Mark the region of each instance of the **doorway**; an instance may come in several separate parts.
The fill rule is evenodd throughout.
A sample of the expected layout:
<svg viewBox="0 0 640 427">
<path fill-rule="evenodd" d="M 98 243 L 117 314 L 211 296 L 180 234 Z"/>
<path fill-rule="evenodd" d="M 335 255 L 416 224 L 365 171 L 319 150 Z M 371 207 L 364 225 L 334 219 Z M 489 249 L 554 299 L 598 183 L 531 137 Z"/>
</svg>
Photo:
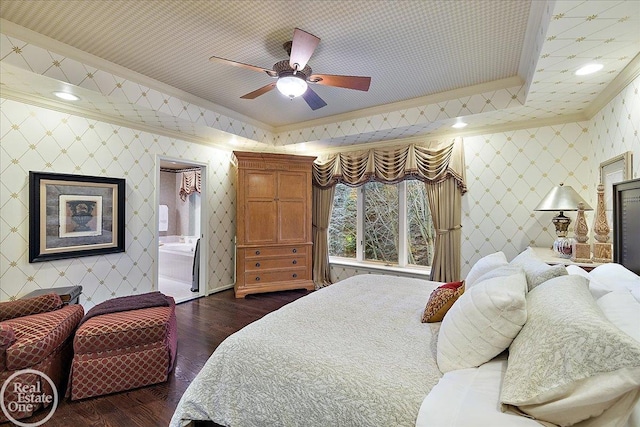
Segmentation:
<svg viewBox="0 0 640 427">
<path fill-rule="evenodd" d="M 206 295 L 207 282 L 206 259 L 206 215 L 204 211 L 206 206 L 206 164 L 158 156 L 156 163 L 156 219 L 157 229 L 156 248 L 155 289 L 174 298 L 177 303 L 183 302 Z"/>
</svg>

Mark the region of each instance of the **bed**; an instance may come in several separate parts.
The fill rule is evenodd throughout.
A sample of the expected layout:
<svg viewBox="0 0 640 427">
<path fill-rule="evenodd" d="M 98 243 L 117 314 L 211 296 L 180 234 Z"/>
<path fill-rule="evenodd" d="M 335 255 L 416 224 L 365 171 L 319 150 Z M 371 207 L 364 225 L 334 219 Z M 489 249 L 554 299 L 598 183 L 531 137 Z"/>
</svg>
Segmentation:
<svg viewBox="0 0 640 427">
<path fill-rule="evenodd" d="M 640 316 L 640 278 L 616 263 L 588 273 L 545 264 L 528 249 L 509 263 L 501 252 L 484 257 L 474 265 L 466 279 L 466 291 L 452 305 L 441 323 L 421 323 L 426 304 L 443 284 L 423 280 L 377 275 L 355 276 L 305 296 L 251 324 L 224 340 L 212 355 L 182 397 L 170 423 L 175 427 L 188 425 L 194 420 L 211 420 L 223 426 L 378 426 L 437 427 L 479 425 L 526 427 L 545 425 L 609 426 L 640 426 Z"/>
</svg>

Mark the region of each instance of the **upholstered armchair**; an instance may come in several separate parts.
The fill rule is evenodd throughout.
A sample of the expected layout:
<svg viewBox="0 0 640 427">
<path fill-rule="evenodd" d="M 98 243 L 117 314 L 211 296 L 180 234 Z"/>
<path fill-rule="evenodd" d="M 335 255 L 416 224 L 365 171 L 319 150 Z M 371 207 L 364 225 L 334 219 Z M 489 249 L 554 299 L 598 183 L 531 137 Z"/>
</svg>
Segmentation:
<svg viewBox="0 0 640 427">
<path fill-rule="evenodd" d="M 27 369 L 37 370 L 48 376 L 56 386 L 59 396 L 64 396 L 65 384 L 68 377 L 73 348 L 72 347 L 73 334 L 84 314 L 83 306 L 71 305 L 64 306 L 60 296 L 52 293 L 31 298 L 0 303 L 0 386 L 16 371 Z M 7 407 L 9 402 L 16 400 L 12 383 L 18 381 L 24 386 L 39 386 L 44 393 L 51 394 L 52 390 L 48 382 L 38 375 L 23 374 L 13 379 L 5 390 L 4 400 Z M 38 407 L 32 411 L 20 411 L 10 415 L 15 419 L 28 418 Z M 0 423 L 8 420 L 0 410 Z"/>
</svg>

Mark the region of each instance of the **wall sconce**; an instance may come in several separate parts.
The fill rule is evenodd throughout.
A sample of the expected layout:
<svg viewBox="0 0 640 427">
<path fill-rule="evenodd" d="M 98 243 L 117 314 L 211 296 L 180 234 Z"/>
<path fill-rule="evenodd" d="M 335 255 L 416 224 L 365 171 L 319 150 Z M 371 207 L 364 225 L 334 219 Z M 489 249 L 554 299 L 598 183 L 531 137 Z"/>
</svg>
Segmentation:
<svg viewBox="0 0 640 427">
<path fill-rule="evenodd" d="M 552 188 L 535 209 L 535 211 L 559 211 L 560 213 L 551 220 L 555 226 L 557 239 L 554 242 L 553 248 L 556 255 L 565 258 L 570 258 L 572 255 L 572 250 L 573 238 L 567 238 L 568 227 L 571 222 L 571 218 L 564 216 L 564 211 L 577 211 L 579 203 L 583 203 L 585 211 L 593 210 L 575 190 L 570 186 L 565 186 L 561 183 L 559 186 Z"/>
</svg>

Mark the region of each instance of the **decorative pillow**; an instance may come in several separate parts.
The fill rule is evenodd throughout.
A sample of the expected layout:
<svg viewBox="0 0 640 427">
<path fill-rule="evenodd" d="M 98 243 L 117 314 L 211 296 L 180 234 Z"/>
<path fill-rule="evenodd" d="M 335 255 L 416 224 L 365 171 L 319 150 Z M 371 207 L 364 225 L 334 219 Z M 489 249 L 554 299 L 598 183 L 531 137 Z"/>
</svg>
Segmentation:
<svg viewBox="0 0 640 427">
<path fill-rule="evenodd" d="M 552 279 L 530 291 L 527 297 L 528 320 L 509 348 L 509 358 L 501 396 L 502 409 L 514 409 L 542 421 L 564 426 L 572 425 L 579 422 L 586 426 L 622 425 L 630 414 L 636 401 L 640 396 L 640 343 L 621 331 L 605 318 L 589 291 L 584 277 L 569 275 Z"/>
<path fill-rule="evenodd" d="M 555 265 L 551 266 L 547 264 L 535 255 L 531 248 L 528 248 L 513 259 L 510 264 L 522 267 L 525 273 L 527 279 L 528 289 L 530 291 L 537 286 L 555 277 L 569 274 L 563 265 Z"/>
<path fill-rule="evenodd" d="M 503 252 L 496 252 L 482 258 L 475 263 L 465 278 L 465 283 L 467 289 L 475 284 L 478 278 L 489 271 L 508 264 L 506 257 Z"/>
<path fill-rule="evenodd" d="M 443 320 L 439 332 L 437 346 L 437 362 L 440 370 L 444 373 L 454 370 L 475 367 L 487 362 L 507 348 L 525 323 L 527 317 L 525 293 L 527 285 L 524 273 L 519 271 L 511 275 L 484 280 L 467 289 L 451 308 Z"/>
<path fill-rule="evenodd" d="M 422 317 L 422 323 L 428 323 L 441 322 L 447 312 L 458 298 L 464 293 L 464 281 L 459 282 L 452 282 L 444 284 L 433 291 L 430 296 Z"/>
<path fill-rule="evenodd" d="M 476 283 L 479 283 L 485 280 L 497 278 L 502 277 L 510 276 L 517 273 L 524 273 L 523 269 L 519 266 L 512 265 L 506 264 L 506 265 L 493 269 L 487 272 L 481 276 L 477 279 Z"/>
</svg>

